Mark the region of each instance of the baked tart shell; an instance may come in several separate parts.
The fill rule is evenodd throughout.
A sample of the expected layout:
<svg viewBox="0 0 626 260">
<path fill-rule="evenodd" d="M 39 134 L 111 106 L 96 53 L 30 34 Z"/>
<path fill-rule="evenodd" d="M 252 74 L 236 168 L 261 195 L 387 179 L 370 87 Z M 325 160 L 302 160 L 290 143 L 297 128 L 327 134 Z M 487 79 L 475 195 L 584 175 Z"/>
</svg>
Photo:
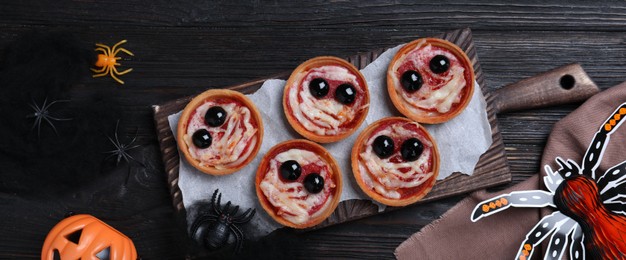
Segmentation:
<svg viewBox="0 0 626 260">
<path fill-rule="evenodd" d="M 466 54 L 457 45 L 445 40 L 437 38 L 422 38 L 406 44 L 398 51 L 391 61 L 387 71 L 387 89 L 392 102 L 401 114 L 420 123 L 437 124 L 448 121 L 460 114 L 467 106 L 472 98 L 475 87 L 475 76 L 472 62 Z M 435 47 L 439 47 L 447 50 L 456 56 L 466 70 L 469 70 L 469 78 L 466 78 L 466 87 L 462 90 L 463 92 L 460 102 L 454 104 L 452 109 L 448 112 L 432 116 L 422 115 L 416 114 L 409 110 L 407 106 L 411 106 L 396 92 L 394 77 L 393 65 L 401 59 L 403 55 L 414 50 L 416 46 L 423 41 Z"/>
<path fill-rule="evenodd" d="M 286 83 L 283 95 L 283 107 L 287 120 L 294 130 L 307 139 L 321 143 L 332 143 L 343 139 L 349 136 L 355 132 L 366 118 L 369 110 L 370 96 L 367 83 L 361 72 L 352 64 L 343 59 L 331 56 L 321 56 L 307 60 L 299 65 L 292 73 Z M 288 97 L 288 91 L 296 82 L 299 85 L 304 78 L 311 69 L 329 65 L 333 65 L 343 67 L 349 70 L 352 74 L 356 75 L 358 81 L 365 94 L 364 100 L 367 105 L 357 116 L 354 120 L 353 127 L 347 131 L 337 135 L 320 135 L 310 131 L 303 127 L 290 111 L 289 107 L 287 103 Z"/>
<path fill-rule="evenodd" d="M 264 133 L 262 118 L 257 108 L 251 100 L 241 93 L 236 91 L 224 89 L 212 89 L 202 93 L 191 100 L 184 109 L 180 117 L 177 127 L 177 143 L 180 151 L 188 162 L 194 167 L 204 173 L 212 175 L 225 175 L 233 173 L 241 169 L 250 163 L 256 156 L 262 144 Z M 218 169 L 213 166 L 208 166 L 202 165 L 198 159 L 193 158 L 189 151 L 189 145 L 184 141 L 184 137 L 187 132 L 190 118 L 198 107 L 202 105 L 209 100 L 217 99 L 220 98 L 229 99 L 241 102 L 250 110 L 252 118 L 256 122 L 257 130 L 256 134 L 258 140 L 250 155 L 241 163 L 237 167 Z"/>
<path fill-rule="evenodd" d="M 276 221 L 282 225 L 298 229 L 302 229 L 312 227 L 322 222 L 326 219 L 333 213 L 340 201 L 343 185 L 341 172 L 336 161 L 325 148 L 318 144 L 304 139 L 296 139 L 283 142 L 276 145 L 269 150 L 263 158 L 259 166 L 256 174 L 255 183 L 256 193 L 260 203 L 264 210 Z M 333 199 L 323 213 L 316 217 L 302 224 L 295 224 L 276 214 L 275 208 L 266 197 L 260 187 L 260 183 L 264 178 L 267 171 L 270 167 L 270 161 L 281 151 L 285 151 L 292 148 L 304 148 L 317 154 L 327 163 L 331 170 L 333 181 L 336 186 L 334 190 Z"/>
<path fill-rule="evenodd" d="M 359 164 L 359 154 L 361 153 L 365 143 L 370 137 L 373 131 L 379 127 L 379 126 L 400 121 L 400 122 L 413 123 L 413 121 L 403 117 L 389 117 L 377 121 L 369 125 L 364 131 L 360 133 L 356 140 L 351 153 L 351 165 L 353 174 L 356 181 L 361 190 L 374 200 L 385 205 L 397 207 L 406 206 L 415 203 L 424 197 L 432 188 L 436 182 L 439 171 L 440 158 L 436 143 L 434 139 L 422 125 L 418 125 L 420 129 L 433 145 L 432 150 L 433 150 L 431 158 L 433 175 L 424 183 L 415 188 L 421 189 L 418 192 L 404 198 L 396 199 L 387 198 L 378 193 L 366 184 L 361 175 Z"/>
</svg>

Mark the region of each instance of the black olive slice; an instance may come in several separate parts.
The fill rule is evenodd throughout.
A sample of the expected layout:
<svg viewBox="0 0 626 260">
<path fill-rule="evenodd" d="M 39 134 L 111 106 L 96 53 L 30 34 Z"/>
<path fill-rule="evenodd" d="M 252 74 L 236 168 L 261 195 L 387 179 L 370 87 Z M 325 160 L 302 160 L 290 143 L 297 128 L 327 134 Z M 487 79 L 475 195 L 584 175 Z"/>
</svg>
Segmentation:
<svg viewBox="0 0 626 260">
<path fill-rule="evenodd" d="M 401 147 L 401 154 L 402 158 L 406 161 L 413 161 L 417 160 L 423 151 L 423 144 L 416 138 L 411 138 L 405 141 L 404 141 Z"/>
<path fill-rule="evenodd" d="M 317 173 L 311 173 L 305 177 L 303 184 L 306 190 L 310 193 L 316 194 L 322 191 L 324 187 L 324 179 Z"/>
<path fill-rule="evenodd" d="M 325 96 L 329 93 L 329 89 L 330 87 L 329 85 L 324 79 L 320 78 L 314 78 L 309 84 L 309 90 L 312 96 L 319 99 Z"/>
<path fill-rule="evenodd" d="M 449 60 L 446 56 L 442 55 L 437 55 L 431 59 L 429 63 L 430 70 L 437 74 L 440 74 L 445 72 L 449 69 L 450 65 L 450 61 Z"/>
<path fill-rule="evenodd" d="M 350 84 L 345 83 L 347 84 L 340 84 L 335 91 L 335 97 L 337 101 L 343 104 L 347 105 L 353 103 L 355 99 L 356 95 L 356 89 Z"/>
<path fill-rule="evenodd" d="M 216 127 L 220 126 L 225 122 L 227 115 L 226 111 L 221 107 L 217 106 L 215 106 L 208 109 L 205 115 L 205 120 L 206 124 L 212 127 Z"/>
<path fill-rule="evenodd" d="M 199 148 L 208 148 L 212 143 L 212 138 L 208 130 L 204 129 L 198 129 L 192 136 L 192 141 L 195 146 Z"/>
<path fill-rule="evenodd" d="M 374 152 L 378 157 L 382 159 L 387 158 L 392 155 L 393 152 L 395 147 L 394 144 L 393 140 L 389 136 L 383 135 L 379 135 L 381 136 L 376 137 L 373 143 L 372 142 L 372 147 Z"/>
<path fill-rule="evenodd" d="M 296 160 L 289 160 L 284 162 L 283 162 L 280 167 L 280 173 L 282 178 L 289 181 L 294 181 L 298 179 L 300 177 L 301 173 L 301 167 Z"/>
<path fill-rule="evenodd" d="M 421 76 L 418 72 L 411 70 L 407 70 L 409 71 L 404 72 L 401 79 L 401 84 L 402 86 L 407 92 L 412 93 L 418 91 L 421 87 L 423 83 L 423 80 Z"/>
</svg>

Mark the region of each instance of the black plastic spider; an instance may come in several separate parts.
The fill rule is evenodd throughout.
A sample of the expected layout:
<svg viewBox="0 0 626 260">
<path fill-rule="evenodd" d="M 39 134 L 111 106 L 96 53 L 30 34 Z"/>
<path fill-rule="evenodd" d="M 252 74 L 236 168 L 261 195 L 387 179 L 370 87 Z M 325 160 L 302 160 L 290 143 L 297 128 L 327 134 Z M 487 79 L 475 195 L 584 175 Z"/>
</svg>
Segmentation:
<svg viewBox="0 0 626 260">
<path fill-rule="evenodd" d="M 35 118 L 31 131 L 37 126 L 37 137 L 40 138 L 41 126 L 43 120 L 48 123 L 58 137 L 57 130 L 52 121 L 69 121 L 73 118 L 60 118 L 52 116 L 50 112 L 50 109 L 54 104 L 64 102 L 69 102 L 69 100 L 59 100 L 53 101 L 49 103 L 47 102 L 48 98 L 46 97 L 42 105 L 40 107 L 33 98 L 32 101 L 29 105 L 34 111 L 32 114 L 28 114 L 25 118 Z"/>
<path fill-rule="evenodd" d="M 229 211 L 231 204 L 229 200 L 222 209 L 221 204 L 221 194 L 217 188 L 212 196 L 211 203 L 214 214 L 210 214 L 202 215 L 196 218 L 191 227 L 191 235 L 194 240 L 208 248 L 214 250 L 222 247 L 228 240 L 231 233 L 235 235 L 235 252 L 238 252 L 241 248 L 244 237 L 243 232 L 234 224 L 243 224 L 249 222 L 255 214 L 257 210 L 250 208 L 240 215 L 236 215 L 239 210 L 239 206 L 235 206 L 232 210 Z"/>
<path fill-rule="evenodd" d="M 137 138 L 138 130 L 136 131 L 134 136 L 128 144 L 121 143 L 118 136 L 119 119 L 116 124 L 115 133 L 113 138 L 107 135 L 107 137 L 112 144 L 114 145 L 115 149 L 104 153 L 111 154 L 104 159 L 107 160 L 112 157 L 117 156 L 116 165 L 118 165 L 123 158 L 128 164 L 131 160 L 139 164 L 143 167 L 145 167 L 145 165 L 130 155 L 129 152 L 131 150 L 139 147 L 142 145 L 133 145 Z"/>
</svg>

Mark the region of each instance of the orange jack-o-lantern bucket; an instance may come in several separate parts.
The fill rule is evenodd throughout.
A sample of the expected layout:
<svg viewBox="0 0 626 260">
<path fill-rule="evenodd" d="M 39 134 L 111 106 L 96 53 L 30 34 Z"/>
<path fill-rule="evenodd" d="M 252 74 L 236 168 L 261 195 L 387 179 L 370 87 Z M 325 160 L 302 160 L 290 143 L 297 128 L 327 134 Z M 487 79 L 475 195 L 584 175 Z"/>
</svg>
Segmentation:
<svg viewBox="0 0 626 260">
<path fill-rule="evenodd" d="M 93 216 L 87 215 L 74 215 L 63 220 L 52 229 L 47 236 L 44 243 L 41 256 L 41 260 L 72 259 L 101 259 L 125 259 L 133 260 L 137 259 L 137 255 L 135 247 L 131 239 Z"/>
</svg>

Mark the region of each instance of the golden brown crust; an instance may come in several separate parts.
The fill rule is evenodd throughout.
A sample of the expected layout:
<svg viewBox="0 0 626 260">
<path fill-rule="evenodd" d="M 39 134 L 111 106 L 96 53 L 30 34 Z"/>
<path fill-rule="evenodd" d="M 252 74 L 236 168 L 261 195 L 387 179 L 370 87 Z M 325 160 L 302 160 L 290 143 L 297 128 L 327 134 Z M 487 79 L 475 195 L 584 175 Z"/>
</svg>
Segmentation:
<svg viewBox="0 0 626 260">
<path fill-rule="evenodd" d="M 435 183 L 439 172 L 439 152 L 435 141 L 423 126 L 419 126 L 429 140 L 433 143 L 432 165 L 433 174 L 427 182 L 419 186 L 421 190 L 409 197 L 398 199 L 391 199 L 384 197 L 372 189 L 371 187 L 367 186 L 361 175 L 358 164 L 359 162 L 359 154 L 363 151 L 364 143 L 368 140 L 371 135 L 372 131 L 381 125 L 399 121 L 403 122 L 412 123 L 414 122 L 410 120 L 402 117 L 388 117 L 377 121 L 368 126 L 364 131 L 360 133 L 356 140 L 351 153 L 351 165 L 353 174 L 360 188 L 370 197 L 376 201 L 389 206 L 404 206 L 412 204 L 420 200 L 431 190 Z"/>
<path fill-rule="evenodd" d="M 194 98 L 187 104 L 180 117 L 177 127 L 177 142 L 179 149 L 190 164 L 197 169 L 205 173 L 213 175 L 223 175 L 230 174 L 244 167 L 254 159 L 260 148 L 263 140 L 263 130 L 264 132 L 262 118 L 257 108 L 252 101 L 242 94 L 236 91 L 224 89 L 213 89 L 204 92 Z M 184 140 L 187 130 L 190 117 L 196 109 L 207 101 L 215 98 L 225 98 L 235 100 L 240 102 L 250 109 L 252 117 L 255 121 L 257 126 L 257 131 L 256 133 L 258 141 L 249 157 L 239 165 L 237 167 L 222 169 L 217 169 L 214 167 L 201 165 L 200 161 L 192 157 L 187 144 Z"/>
<path fill-rule="evenodd" d="M 455 117 L 462 112 L 469 103 L 473 94 L 474 88 L 475 76 L 473 66 L 471 61 L 465 53 L 459 47 L 452 43 L 442 39 L 434 38 L 423 38 L 411 42 L 403 46 L 396 54 L 393 58 L 387 70 L 387 89 L 393 104 L 402 114 L 420 123 L 436 124 L 445 122 Z M 439 114 L 434 116 L 422 115 L 411 112 L 406 106 L 410 106 L 396 91 L 394 84 L 393 73 L 394 75 L 393 66 L 402 56 L 404 54 L 413 50 L 413 49 L 423 41 L 434 46 L 444 48 L 450 51 L 462 62 L 465 69 L 470 71 L 470 78 L 465 80 L 467 85 L 461 100 L 459 103 L 455 104 L 451 110 L 446 113 Z"/>
<path fill-rule="evenodd" d="M 301 135 L 310 140 L 321 143 L 329 143 L 341 140 L 353 134 L 359 127 L 365 119 L 369 110 L 369 92 L 366 80 L 359 70 L 352 64 L 340 58 L 329 56 L 322 56 L 310 59 L 299 65 L 292 73 L 286 83 L 283 95 L 283 107 L 288 123 Z M 320 135 L 307 130 L 299 122 L 289 111 L 287 101 L 288 91 L 297 81 L 301 81 L 306 72 L 317 67 L 326 66 L 328 65 L 333 65 L 343 67 L 347 69 L 356 76 L 364 91 L 365 95 L 365 102 L 367 105 L 360 114 L 359 113 L 353 128 L 339 135 Z"/>
<path fill-rule="evenodd" d="M 299 229 L 309 228 L 322 222 L 332 214 L 337 206 L 340 200 L 343 185 L 341 172 L 336 161 L 325 148 L 316 143 L 302 139 L 297 139 L 293 140 L 290 140 L 277 144 L 269 150 L 263 158 L 258 168 L 255 181 L 256 192 L 260 203 L 264 209 L 274 220 L 283 225 Z M 260 183 L 264 178 L 271 160 L 281 151 L 287 150 L 291 148 L 305 148 L 319 155 L 329 166 L 331 168 L 333 180 L 336 186 L 334 190 L 333 199 L 329 207 L 320 215 L 302 224 L 295 224 L 276 214 L 273 205 L 268 201 L 260 187 Z"/>
</svg>

